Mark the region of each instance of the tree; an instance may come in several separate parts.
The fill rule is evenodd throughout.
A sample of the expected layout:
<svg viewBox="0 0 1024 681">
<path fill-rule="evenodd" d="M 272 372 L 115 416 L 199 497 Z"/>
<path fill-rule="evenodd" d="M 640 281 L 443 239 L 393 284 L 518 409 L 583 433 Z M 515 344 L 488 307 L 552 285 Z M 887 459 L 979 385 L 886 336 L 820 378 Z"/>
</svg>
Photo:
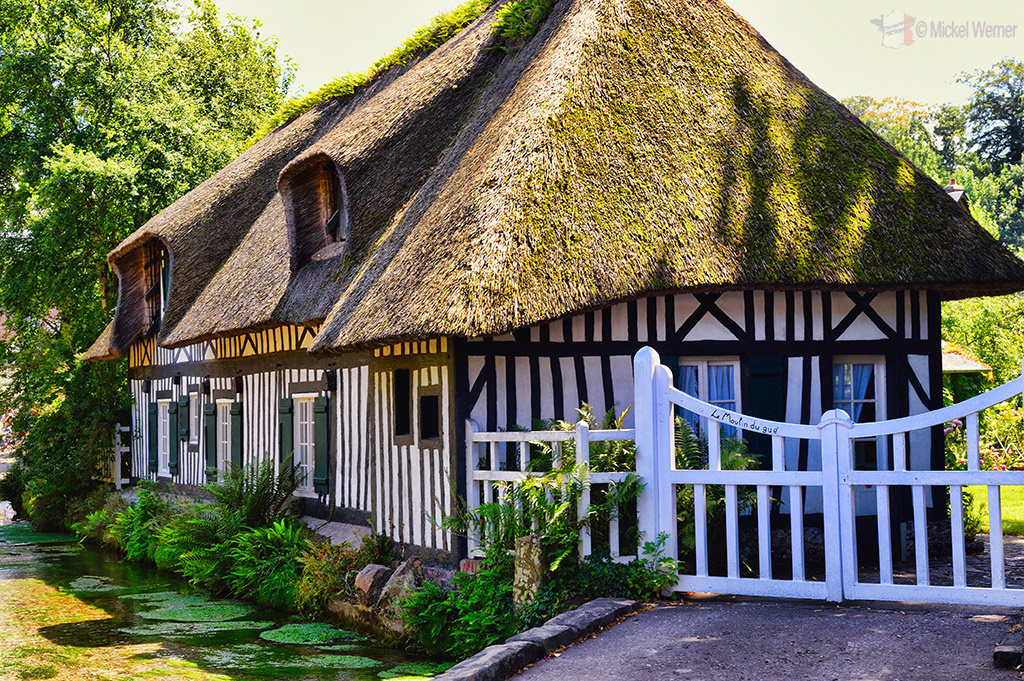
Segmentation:
<svg viewBox="0 0 1024 681">
<path fill-rule="evenodd" d="M 35 507 L 59 519 L 69 505 L 98 476 L 108 448 L 114 413 L 127 404 L 123 367 L 120 363 L 84 364 L 77 358 L 101 332 L 113 313 L 117 282 L 106 261 L 106 253 L 147 219 L 234 158 L 251 135 L 278 107 L 287 89 L 292 71 L 277 60 L 275 41 L 260 37 L 257 26 L 231 18 L 222 22 L 212 1 L 199 0 L 186 18 L 176 14 L 173 0 L 6 0 L 0 4 L 0 312 L 13 336 L 0 340 L 0 355 L 8 366 L 12 384 L 0 394 L 0 408 L 15 410 L 14 428 L 26 434 L 18 452 L 26 466 L 31 494 L 41 497 Z"/>
<path fill-rule="evenodd" d="M 967 110 L 970 127 L 970 140 L 976 146 L 981 157 L 990 163 L 997 173 L 1006 165 L 1016 165 L 1024 161 L 1024 63 L 1009 59 L 998 62 L 989 69 L 980 70 L 962 79 L 974 89 Z"/>
</svg>

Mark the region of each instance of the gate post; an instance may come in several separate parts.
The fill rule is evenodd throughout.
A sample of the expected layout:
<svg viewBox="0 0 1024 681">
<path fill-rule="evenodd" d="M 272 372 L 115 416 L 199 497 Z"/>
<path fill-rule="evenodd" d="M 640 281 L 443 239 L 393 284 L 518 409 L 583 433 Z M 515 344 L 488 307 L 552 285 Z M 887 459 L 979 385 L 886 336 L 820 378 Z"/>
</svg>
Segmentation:
<svg viewBox="0 0 1024 681">
<path fill-rule="evenodd" d="M 638 527 L 642 540 L 654 541 L 658 533 L 658 507 L 657 416 L 656 412 L 659 407 L 655 391 L 655 370 L 660 364 L 660 357 L 653 348 L 645 347 L 639 350 L 634 358 L 634 412 L 636 451 L 636 471 L 645 485 L 637 501 Z"/>
<path fill-rule="evenodd" d="M 826 578 L 827 600 L 840 603 L 844 597 L 844 591 L 849 591 L 856 579 L 857 573 L 854 502 L 851 487 L 845 482 L 851 463 L 851 448 L 850 431 L 854 423 L 844 410 L 831 410 L 823 414 L 818 426 L 821 432 L 822 489 L 825 538 Z"/>
</svg>

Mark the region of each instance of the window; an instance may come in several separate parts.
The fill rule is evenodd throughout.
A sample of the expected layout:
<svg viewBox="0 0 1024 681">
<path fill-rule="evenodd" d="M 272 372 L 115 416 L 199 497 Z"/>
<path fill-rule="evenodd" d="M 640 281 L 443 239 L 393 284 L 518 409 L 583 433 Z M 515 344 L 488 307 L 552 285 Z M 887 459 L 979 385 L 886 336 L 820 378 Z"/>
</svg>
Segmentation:
<svg viewBox="0 0 1024 681">
<path fill-rule="evenodd" d="M 189 396 L 189 444 L 198 445 L 199 439 L 201 412 L 199 406 L 199 394 L 193 391 Z"/>
<path fill-rule="evenodd" d="M 314 474 L 315 450 L 314 397 L 294 397 L 294 404 L 295 415 L 294 422 L 294 463 L 297 468 L 296 475 L 299 481 L 298 490 L 310 492 L 313 490 L 314 482 L 313 478 Z"/>
<path fill-rule="evenodd" d="M 440 396 L 435 394 L 421 395 L 419 399 L 419 434 L 420 440 L 436 440 L 440 438 L 441 432 L 440 401 Z"/>
<path fill-rule="evenodd" d="M 169 401 L 160 401 L 158 404 L 158 443 L 157 447 L 158 457 L 158 475 L 170 476 L 169 465 L 170 443 L 171 437 L 169 419 Z"/>
<path fill-rule="evenodd" d="M 410 369 L 397 369 L 394 373 L 394 433 L 396 437 L 410 437 L 412 432 L 411 423 L 411 408 L 412 378 Z"/>
<path fill-rule="evenodd" d="M 320 183 L 321 211 L 328 243 L 344 241 L 345 235 L 342 230 L 343 207 L 341 183 L 338 174 L 335 170 L 333 163 L 327 162 L 320 173 Z"/>
<path fill-rule="evenodd" d="M 147 333 L 151 335 L 159 330 L 162 317 L 166 309 L 170 286 L 171 259 L 169 251 L 159 240 L 153 239 L 146 244 L 144 254 L 144 279 L 146 312 L 148 324 Z"/>
<path fill-rule="evenodd" d="M 169 294 L 170 284 L 170 273 L 171 269 L 170 258 L 168 249 L 161 249 L 160 268 L 160 282 L 161 290 L 160 294 L 161 306 L 161 315 L 166 311 Z"/>
<path fill-rule="evenodd" d="M 881 358 L 859 357 L 857 358 L 837 358 L 833 363 L 833 409 L 843 409 L 856 423 L 872 422 L 885 419 L 884 380 L 884 364 Z M 854 440 L 854 467 L 860 470 L 884 470 L 888 468 L 884 437 Z"/>
<path fill-rule="evenodd" d="M 291 240 L 293 266 L 301 267 L 311 260 L 320 260 L 342 255 L 348 234 L 347 194 L 344 178 L 331 158 L 323 154 L 318 154 L 285 169 L 279 179 L 278 184 L 284 202 Z"/>
<path fill-rule="evenodd" d="M 228 464 L 231 460 L 231 401 L 218 401 L 216 406 L 217 408 L 217 440 L 216 444 L 217 462 L 217 468 L 221 471 L 226 471 Z"/>
<path fill-rule="evenodd" d="M 732 358 L 686 359 L 680 359 L 678 374 L 678 385 L 680 390 L 712 404 L 731 411 L 736 411 L 740 403 L 740 381 L 739 360 Z M 705 432 L 707 428 L 706 420 L 700 418 L 693 413 L 683 409 L 682 417 L 688 421 L 695 432 Z M 722 434 L 726 437 L 737 437 L 737 429 L 731 426 L 722 426 Z"/>
</svg>

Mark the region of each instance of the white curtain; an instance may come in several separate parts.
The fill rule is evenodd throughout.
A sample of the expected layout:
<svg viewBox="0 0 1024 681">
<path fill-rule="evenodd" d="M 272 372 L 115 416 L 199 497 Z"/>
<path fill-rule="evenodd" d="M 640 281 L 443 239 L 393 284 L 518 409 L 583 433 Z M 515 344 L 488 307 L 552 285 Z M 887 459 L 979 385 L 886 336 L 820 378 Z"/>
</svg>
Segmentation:
<svg viewBox="0 0 1024 681">
<path fill-rule="evenodd" d="M 708 366 L 709 400 L 729 410 L 735 410 L 735 394 L 734 389 L 733 366 L 729 365 L 723 365 L 715 366 Z"/>
</svg>

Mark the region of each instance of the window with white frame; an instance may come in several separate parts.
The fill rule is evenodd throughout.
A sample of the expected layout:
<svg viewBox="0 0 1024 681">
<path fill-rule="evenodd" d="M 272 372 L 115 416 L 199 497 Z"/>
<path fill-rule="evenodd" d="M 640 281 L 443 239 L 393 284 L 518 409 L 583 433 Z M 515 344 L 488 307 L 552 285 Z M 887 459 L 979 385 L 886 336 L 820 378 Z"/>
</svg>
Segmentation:
<svg viewBox="0 0 1024 681">
<path fill-rule="evenodd" d="M 201 415 L 199 395 L 196 391 L 189 394 L 189 422 L 188 427 L 189 439 L 189 443 L 193 445 L 197 445 L 199 441 L 199 434 L 201 425 Z"/>
<path fill-rule="evenodd" d="M 217 438 L 216 445 L 218 470 L 223 471 L 227 470 L 228 463 L 231 461 L 231 401 L 217 401 Z"/>
<path fill-rule="evenodd" d="M 157 444 L 158 464 L 158 475 L 170 476 L 169 465 L 169 458 L 171 437 L 169 419 L 169 401 L 158 401 L 158 427 L 157 432 L 158 440 Z"/>
<path fill-rule="evenodd" d="M 314 420 L 314 396 L 295 396 L 294 401 L 294 464 L 297 468 L 296 475 L 299 481 L 298 491 L 313 492 L 315 431 Z"/>
<path fill-rule="evenodd" d="M 737 411 L 740 404 L 740 375 L 738 358 L 680 358 L 678 372 L 678 385 L 680 390 L 712 404 L 731 411 Z M 688 421 L 694 432 L 707 432 L 707 421 L 686 410 L 682 410 L 682 417 Z M 723 437 L 737 437 L 737 429 L 731 426 L 722 426 Z"/>
<path fill-rule="evenodd" d="M 878 357 L 840 357 L 833 360 L 833 409 L 843 409 L 857 424 L 885 420 L 884 360 Z M 854 467 L 861 470 L 885 470 L 889 468 L 884 437 L 854 440 Z"/>
</svg>

